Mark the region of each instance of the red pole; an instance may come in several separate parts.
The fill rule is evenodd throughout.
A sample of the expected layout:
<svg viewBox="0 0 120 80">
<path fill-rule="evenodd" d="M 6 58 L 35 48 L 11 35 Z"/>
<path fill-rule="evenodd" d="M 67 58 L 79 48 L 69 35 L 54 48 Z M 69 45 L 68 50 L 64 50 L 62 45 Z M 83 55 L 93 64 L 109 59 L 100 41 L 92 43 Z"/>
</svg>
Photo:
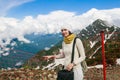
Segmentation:
<svg viewBox="0 0 120 80">
<path fill-rule="evenodd" d="M 104 31 L 99 32 L 101 33 L 101 38 L 102 42 L 101 40 L 102 48 L 102 56 L 103 68 L 103 74 L 104 80 L 106 80 L 106 62 L 105 58 L 105 54 L 104 50 L 105 52 L 104 43 Z"/>
</svg>

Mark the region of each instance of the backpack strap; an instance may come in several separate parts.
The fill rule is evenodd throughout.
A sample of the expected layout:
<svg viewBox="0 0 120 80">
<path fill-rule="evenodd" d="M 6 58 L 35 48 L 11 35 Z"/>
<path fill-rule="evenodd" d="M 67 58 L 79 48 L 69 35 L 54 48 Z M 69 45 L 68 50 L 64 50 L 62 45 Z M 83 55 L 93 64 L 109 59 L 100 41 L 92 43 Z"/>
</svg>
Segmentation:
<svg viewBox="0 0 120 80">
<path fill-rule="evenodd" d="M 74 41 L 73 42 L 72 53 L 71 59 L 71 63 L 73 63 L 74 57 L 74 50 L 76 39 L 79 37 L 75 37 Z"/>
</svg>

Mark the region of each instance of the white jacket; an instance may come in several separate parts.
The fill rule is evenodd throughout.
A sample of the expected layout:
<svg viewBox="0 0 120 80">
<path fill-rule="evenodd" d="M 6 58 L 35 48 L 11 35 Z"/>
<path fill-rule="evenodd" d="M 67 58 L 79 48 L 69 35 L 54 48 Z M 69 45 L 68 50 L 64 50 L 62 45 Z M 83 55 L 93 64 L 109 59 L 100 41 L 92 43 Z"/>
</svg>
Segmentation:
<svg viewBox="0 0 120 80">
<path fill-rule="evenodd" d="M 83 45 L 81 40 L 77 38 L 75 43 L 74 54 L 74 59 L 73 63 L 77 65 L 79 65 L 81 61 L 82 62 L 85 58 L 85 53 Z M 74 39 L 70 44 L 66 44 L 63 40 L 62 47 L 62 52 L 64 52 L 60 54 L 56 57 L 59 58 L 63 58 L 64 56 L 65 59 L 64 64 L 65 68 L 71 61 L 72 52 L 73 44 Z M 79 54 L 80 52 L 80 56 L 79 58 Z M 76 65 L 74 68 L 77 67 Z"/>
</svg>

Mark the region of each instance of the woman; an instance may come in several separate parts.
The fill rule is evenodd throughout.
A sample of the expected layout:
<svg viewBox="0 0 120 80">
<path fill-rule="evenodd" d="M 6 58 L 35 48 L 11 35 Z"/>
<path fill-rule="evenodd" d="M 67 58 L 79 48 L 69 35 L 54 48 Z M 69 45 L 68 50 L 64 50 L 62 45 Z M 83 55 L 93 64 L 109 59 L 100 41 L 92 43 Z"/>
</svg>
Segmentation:
<svg viewBox="0 0 120 80">
<path fill-rule="evenodd" d="M 74 35 L 76 34 L 71 33 L 71 31 L 70 30 L 66 28 L 62 28 L 61 31 L 62 34 L 64 38 L 64 40 L 62 44 L 62 53 L 58 55 L 48 56 L 46 56 L 44 57 L 48 59 L 53 58 L 63 58 L 64 56 L 65 59 L 64 64 L 64 68 L 68 70 L 69 72 L 73 67 L 74 75 L 74 80 L 83 80 L 83 76 L 84 78 L 82 68 L 80 62 L 82 62 L 85 58 L 85 54 L 83 45 L 81 40 L 77 38 L 76 41 L 75 45 L 76 44 L 74 51 L 75 49 L 74 55 L 74 59 L 73 63 L 69 63 L 71 62 L 71 58 L 72 52 L 73 42 L 76 36 Z M 80 58 L 79 56 L 80 53 Z"/>
</svg>

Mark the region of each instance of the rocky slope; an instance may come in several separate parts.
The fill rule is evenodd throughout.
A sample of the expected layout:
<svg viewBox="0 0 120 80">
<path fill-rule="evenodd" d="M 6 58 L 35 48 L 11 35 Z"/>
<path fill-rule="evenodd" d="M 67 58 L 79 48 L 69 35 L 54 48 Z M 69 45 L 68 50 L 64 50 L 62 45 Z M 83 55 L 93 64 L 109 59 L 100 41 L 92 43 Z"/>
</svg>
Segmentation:
<svg viewBox="0 0 120 80">
<path fill-rule="evenodd" d="M 32 69 L 24 69 L 22 68 L 20 69 L 4 70 L 0 70 L 0 80 L 56 80 L 57 76 L 57 72 L 53 70 L 48 70 Z M 90 68 L 85 74 L 84 80 L 103 80 L 103 72 L 102 68 Z M 119 80 L 120 78 L 119 73 L 120 75 L 120 66 L 118 65 L 116 66 L 109 66 L 106 68 L 106 72 L 107 76 L 106 75 L 106 80 Z"/>
</svg>

